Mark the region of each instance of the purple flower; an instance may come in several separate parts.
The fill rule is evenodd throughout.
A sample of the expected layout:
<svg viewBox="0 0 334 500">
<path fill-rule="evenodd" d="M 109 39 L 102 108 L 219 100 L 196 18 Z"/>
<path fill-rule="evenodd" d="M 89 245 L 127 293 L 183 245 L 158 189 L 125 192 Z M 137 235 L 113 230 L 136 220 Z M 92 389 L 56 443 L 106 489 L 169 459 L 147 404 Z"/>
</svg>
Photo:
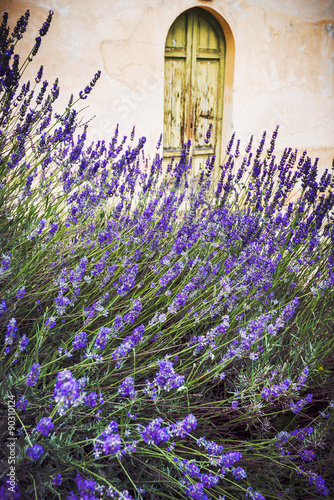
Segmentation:
<svg viewBox="0 0 334 500">
<path fill-rule="evenodd" d="M 119 280 L 113 283 L 113 285 L 118 288 L 117 289 L 117 293 L 122 297 L 126 295 L 135 284 L 137 272 L 138 272 L 138 264 L 134 265 L 129 267 L 124 273 L 120 275 Z"/>
<path fill-rule="evenodd" d="M 210 143 L 211 134 L 213 125 L 212 123 L 209 123 L 209 125 L 208 129 L 206 133 L 206 136 L 204 140 L 205 143 L 208 144 Z"/>
<path fill-rule="evenodd" d="M 22 497 L 21 496 L 18 486 L 15 482 L 15 484 L 13 487 L 8 480 L 7 480 L 6 484 L 3 484 L 0 488 L 0 498 L 3 500 L 18 500 Z"/>
<path fill-rule="evenodd" d="M 85 404 L 92 407 L 96 406 L 96 404 L 98 396 L 96 392 L 93 392 L 86 396 L 85 400 Z"/>
<path fill-rule="evenodd" d="M 54 425 L 50 417 L 45 417 L 40 419 L 36 426 L 37 431 L 46 436 L 48 435 L 50 431 L 54 428 Z"/>
<path fill-rule="evenodd" d="M 290 407 L 293 412 L 295 414 L 302 410 L 302 408 L 309 403 L 313 402 L 312 401 L 313 396 L 312 394 L 308 394 L 305 398 L 300 400 L 295 403 L 294 402 L 290 402 Z"/>
<path fill-rule="evenodd" d="M 25 293 L 25 286 L 24 286 L 20 288 L 19 288 L 16 293 L 16 299 L 20 300 L 21 299 L 24 297 Z"/>
<path fill-rule="evenodd" d="M 118 427 L 118 426 L 117 422 L 113 421 L 111 421 L 108 427 L 102 431 L 102 432 L 93 443 L 93 447 L 95 454 L 95 459 L 99 458 L 99 457 L 102 453 L 104 451 L 103 446 L 104 442 L 106 438 L 112 435 L 117 431 Z"/>
<path fill-rule="evenodd" d="M 27 385 L 32 386 L 34 386 L 39 378 L 40 372 L 39 367 L 40 369 L 40 364 L 38 363 L 34 363 L 36 364 L 33 364 L 28 375 L 27 380 Z"/>
<path fill-rule="evenodd" d="M 7 254 L 3 254 L 2 257 L 1 265 L 2 269 L 0 269 L 0 275 L 2 274 L 4 270 L 8 270 L 11 264 L 11 253 Z"/>
<path fill-rule="evenodd" d="M 41 29 L 39 31 L 40 36 L 42 37 L 46 35 L 49 29 L 52 18 L 54 13 L 51 9 L 46 20 L 43 24 Z"/>
<path fill-rule="evenodd" d="M 117 453 L 120 451 L 121 443 L 121 439 L 119 435 L 120 434 L 112 434 L 108 436 L 104 439 L 103 446 L 103 450 L 106 456 L 107 455 L 112 455 Z"/>
<path fill-rule="evenodd" d="M 33 460 L 37 460 L 43 453 L 43 447 L 40 445 L 36 444 L 32 446 L 27 448 L 27 453 L 29 457 Z"/>
<path fill-rule="evenodd" d="M 134 385 L 134 381 L 132 376 L 129 376 L 125 378 L 125 379 L 120 385 L 118 391 L 118 393 L 122 396 L 129 396 L 130 398 L 134 397 L 136 393 L 135 394 Z"/>
<path fill-rule="evenodd" d="M 232 466 L 235 462 L 239 461 L 242 457 L 242 453 L 240 452 L 228 452 L 230 453 L 226 453 L 220 458 L 219 463 L 219 465 L 223 467 L 228 467 Z"/>
<path fill-rule="evenodd" d="M 131 336 L 127 336 L 123 341 L 120 346 L 119 346 L 111 353 L 111 357 L 119 361 L 117 362 L 116 367 L 119 367 L 121 363 L 121 358 L 126 356 L 142 339 L 143 334 L 145 330 L 144 326 L 140 324 L 140 326 L 136 328 Z"/>
<path fill-rule="evenodd" d="M 298 377 L 298 383 L 296 387 L 298 389 L 300 389 L 304 384 L 306 380 L 309 373 L 309 370 L 307 366 L 306 366 L 303 371 L 303 373 L 302 375 Z"/>
<path fill-rule="evenodd" d="M 177 374 L 174 369 L 172 361 L 166 360 L 162 360 L 157 363 L 159 366 L 159 370 L 156 374 L 155 382 L 161 387 L 168 391 L 174 388 L 179 388 L 184 382 L 185 377 Z"/>
<path fill-rule="evenodd" d="M 55 317 L 50 317 L 46 319 L 45 326 L 48 330 L 51 330 L 56 324 L 56 322 Z"/>
<path fill-rule="evenodd" d="M 17 323 L 15 318 L 12 318 L 9 322 L 7 326 L 7 332 L 5 338 L 5 352 L 8 353 L 10 349 L 8 346 L 13 344 L 17 337 Z"/>
<path fill-rule="evenodd" d="M 57 377 L 57 381 L 55 385 L 54 395 L 56 403 L 60 403 L 63 407 L 67 408 L 73 405 L 79 396 L 79 384 L 77 380 L 73 376 L 70 370 L 66 369 L 58 373 Z"/>
<path fill-rule="evenodd" d="M 245 471 L 242 467 L 238 467 L 232 471 L 232 473 L 235 479 L 244 479 L 248 476 L 247 475 Z"/>
<path fill-rule="evenodd" d="M 124 322 L 132 324 L 137 318 L 142 308 L 142 304 L 140 300 L 138 299 L 137 299 L 132 302 L 132 310 L 131 310 L 127 313 L 124 316 Z"/>
<path fill-rule="evenodd" d="M 74 340 L 72 343 L 73 349 L 78 349 L 82 348 L 86 346 L 87 335 L 86 332 L 80 332 L 76 334 L 75 335 Z"/>
<path fill-rule="evenodd" d="M 23 335 L 20 341 L 19 345 L 19 349 L 20 351 L 24 351 L 25 350 L 27 345 L 29 341 L 29 339 L 26 334 L 23 334 Z"/>
<path fill-rule="evenodd" d="M 159 417 L 150 422 L 144 429 L 140 434 L 143 439 L 145 443 L 159 445 L 157 444 L 163 443 L 169 440 L 171 436 L 170 431 L 166 428 L 162 428 L 161 425 L 163 422 L 163 418 Z"/>
<path fill-rule="evenodd" d="M 324 495 L 329 495 L 329 491 L 325 484 L 325 483 L 324 479 L 320 476 L 318 476 L 314 473 L 309 473 L 309 485 L 313 484 L 315 487 L 316 492 L 321 494 Z"/>
<path fill-rule="evenodd" d="M 195 416 L 191 414 L 190 414 L 181 421 L 179 421 L 173 426 L 172 431 L 173 435 L 176 435 L 182 438 L 188 435 L 191 431 L 195 429 L 197 425 L 197 421 Z"/>
<path fill-rule="evenodd" d="M 313 429 L 312 425 L 301 429 L 297 429 L 293 431 L 289 432 L 292 437 L 296 437 L 297 439 L 302 440 L 309 435 L 313 433 Z"/>
<path fill-rule="evenodd" d="M 53 223 L 52 222 L 51 227 L 49 231 L 49 235 L 51 239 L 58 230 L 59 225 L 57 223 Z"/>
<path fill-rule="evenodd" d="M 21 396 L 15 406 L 21 411 L 27 410 L 26 409 L 28 402 L 25 395 L 24 395 L 22 396 Z"/>
<path fill-rule="evenodd" d="M 62 478 L 61 473 L 60 475 L 59 473 L 55 475 L 53 479 L 53 484 L 57 486 L 62 484 Z"/>
<path fill-rule="evenodd" d="M 122 316 L 118 314 L 115 318 L 112 329 L 112 332 L 113 336 L 117 336 L 117 333 L 121 331 L 122 331 L 123 327 L 123 321 Z"/>
<path fill-rule="evenodd" d="M 307 462 L 310 462 L 314 460 L 316 456 L 314 451 L 312 450 L 305 450 L 299 453 L 299 457 L 303 460 Z"/>
<path fill-rule="evenodd" d="M 246 497 L 248 497 L 252 499 L 253 500 L 266 500 L 264 496 L 258 492 L 253 489 L 252 487 L 248 487 L 246 491 Z"/>
<path fill-rule="evenodd" d="M 83 499 L 92 500 L 96 498 L 94 494 L 97 484 L 95 481 L 91 480 L 84 479 L 78 474 L 75 479 L 75 480 L 77 484 L 80 496 L 80 499 Z M 77 496 L 74 497 L 77 499 Z"/>
<path fill-rule="evenodd" d="M 1 300 L 0 305 L 0 319 L 6 311 L 7 309 L 6 301 L 5 300 Z"/>
<path fill-rule="evenodd" d="M 95 340 L 94 348 L 104 349 L 109 338 L 110 332 L 111 334 L 111 329 L 107 327 L 101 327 L 99 332 Z"/>
<path fill-rule="evenodd" d="M 209 500 L 209 499 L 208 495 L 204 492 L 204 486 L 201 482 L 190 485 L 186 490 L 187 497 L 188 496 L 196 500 Z"/>
<path fill-rule="evenodd" d="M 197 445 L 200 447 L 204 446 L 204 447 L 209 455 L 214 456 L 218 456 L 222 454 L 223 450 L 223 446 L 218 444 L 213 441 L 207 441 L 205 437 L 202 437 L 197 440 Z"/>
<path fill-rule="evenodd" d="M 54 299 L 56 311 L 57 311 L 58 316 L 61 316 L 65 314 L 66 310 L 66 309 L 71 303 L 70 299 L 69 298 L 64 296 L 62 291 L 61 290 L 58 294 L 58 296 Z"/>
</svg>

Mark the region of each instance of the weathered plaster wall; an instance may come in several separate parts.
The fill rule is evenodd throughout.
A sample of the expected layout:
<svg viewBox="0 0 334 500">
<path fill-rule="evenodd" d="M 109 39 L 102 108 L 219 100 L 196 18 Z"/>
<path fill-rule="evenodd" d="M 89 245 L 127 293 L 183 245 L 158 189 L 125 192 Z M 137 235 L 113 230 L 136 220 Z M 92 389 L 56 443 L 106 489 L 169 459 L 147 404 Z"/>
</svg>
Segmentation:
<svg viewBox="0 0 334 500">
<path fill-rule="evenodd" d="M 35 60 L 35 69 L 44 64 L 46 77 L 50 81 L 59 76 L 62 104 L 66 104 L 71 93 L 78 95 L 99 68 L 104 74 L 88 99 L 81 102 L 81 107 L 90 106 L 81 113 L 84 118 L 97 117 L 90 123 L 91 137 L 109 139 L 119 122 L 121 133 L 129 134 L 132 126 L 136 124 L 137 136 L 144 135 L 148 138 L 147 152 L 153 152 L 163 126 L 164 43 L 169 27 L 182 11 L 198 5 L 210 10 L 221 23 L 227 38 L 227 77 L 223 123 L 223 141 L 224 147 L 232 131 L 246 144 L 251 133 L 258 141 L 264 129 L 271 131 L 277 123 L 281 126 L 278 143 L 281 148 L 288 146 L 302 150 L 306 148 L 313 157 L 319 156 L 321 169 L 330 168 L 334 152 L 334 0 L 73 0 L 0 0 L 0 13 L 8 11 L 11 26 L 28 7 L 32 11 L 28 33 L 20 43 L 22 56 L 28 52 L 50 8 L 56 12 L 50 30 Z M 33 74 L 30 70 L 26 75 L 32 78 Z"/>
</svg>

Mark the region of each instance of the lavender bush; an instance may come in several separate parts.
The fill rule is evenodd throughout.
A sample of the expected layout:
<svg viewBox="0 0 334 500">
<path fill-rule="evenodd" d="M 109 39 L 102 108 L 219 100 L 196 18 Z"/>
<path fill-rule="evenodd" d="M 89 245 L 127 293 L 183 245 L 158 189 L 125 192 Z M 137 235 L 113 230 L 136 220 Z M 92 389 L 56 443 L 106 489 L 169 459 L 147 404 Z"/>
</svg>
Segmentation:
<svg viewBox="0 0 334 500">
<path fill-rule="evenodd" d="M 334 273 L 333 178 L 327 171 L 318 179 L 317 162 L 288 148 L 279 160 L 274 155 L 277 128 L 266 149 L 265 135 L 255 151 L 251 140 L 243 155 L 232 137 L 218 179 L 214 179 L 214 157 L 208 158 L 195 190 L 190 188 L 191 162 L 187 143 L 180 160 L 164 167 L 158 146 L 154 160 L 145 163 L 143 148 L 146 139 L 119 139 L 117 127 L 111 142 L 86 143 L 87 126 L 79 124 L 73 96 L 62 115 L 53 113 L 52 107 L 59 94 L 58 80 L 49 87 L 40 67 L 34 82 L 19 83 L 26 66 L 36 55 L 52 19 L 51 11 L 26 61 L 22 64 L 14 48 L 26 29 L 29 16 L 28 10 L 10 34 L 5 13 L 0 29 L 0 188 L 1 293 L 0 306 L 1 350 L 1 475 L 0 498 L 73 499 L 117 498 L 122 499 L 314 499 L 329 495 L 333 484 L 333 293 Z M 86 99 L 100 75 L 99 71 L 77 99 Z"/>
</svg>

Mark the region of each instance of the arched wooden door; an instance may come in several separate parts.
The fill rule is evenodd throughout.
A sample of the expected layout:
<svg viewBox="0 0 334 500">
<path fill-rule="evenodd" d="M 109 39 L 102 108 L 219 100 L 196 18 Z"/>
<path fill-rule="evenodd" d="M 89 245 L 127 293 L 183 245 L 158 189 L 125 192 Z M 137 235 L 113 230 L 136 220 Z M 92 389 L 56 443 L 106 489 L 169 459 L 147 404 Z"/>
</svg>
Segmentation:
<svg viewBox="0 0 334 500">
<path fill-rule="evenodd" d="M 193 8 L 183 13 L 175 20 L 168 33 L 165 48 L 164 117 L 164 153 L 165 159 L 172 156 L 179 157 L 181 153 L 183 144 L 190 139 L 192 143 L 193 167 L 193 175 L 196 175 L 207 154 L 217 154 L 216 166 L 219 162 L 223 111 L 223 99 L 225 52 L 225 41 L 222 29 L 216 19 L 208 12 L 200 8 Z M 210 144 L 205 144 L 206 132 L 211 122 L 213 126 Z"/>
</svg>

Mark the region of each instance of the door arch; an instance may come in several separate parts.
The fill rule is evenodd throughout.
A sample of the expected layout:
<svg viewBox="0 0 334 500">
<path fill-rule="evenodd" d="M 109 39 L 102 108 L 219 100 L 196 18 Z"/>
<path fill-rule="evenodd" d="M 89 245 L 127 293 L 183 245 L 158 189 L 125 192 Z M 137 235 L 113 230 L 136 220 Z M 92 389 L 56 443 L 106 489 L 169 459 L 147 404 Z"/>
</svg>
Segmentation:
<svg viewBox="0 0 334 500">
<path fill-rule="evenodd" d="M 220 25 L 213 15 L 206 10 L 196 7 L 182 13 L 174 22 L 168 32 L 165 47 L 164 108 L 164 158 L 173 156 L 177 159 L 181 154 L 183 144 L 190 139 L 192 144 L 191 152 L 193 157 L 193 176 L 197 176 L 199 170 L 204 161 L 207 154 L 216 154 L 216 165 L 219 164 L 221 144 L 226 43 L 223 31 Z M 214 124 L 209 145 L 205 143 L 206 133 L 210 123 Z"/>
</svg>

